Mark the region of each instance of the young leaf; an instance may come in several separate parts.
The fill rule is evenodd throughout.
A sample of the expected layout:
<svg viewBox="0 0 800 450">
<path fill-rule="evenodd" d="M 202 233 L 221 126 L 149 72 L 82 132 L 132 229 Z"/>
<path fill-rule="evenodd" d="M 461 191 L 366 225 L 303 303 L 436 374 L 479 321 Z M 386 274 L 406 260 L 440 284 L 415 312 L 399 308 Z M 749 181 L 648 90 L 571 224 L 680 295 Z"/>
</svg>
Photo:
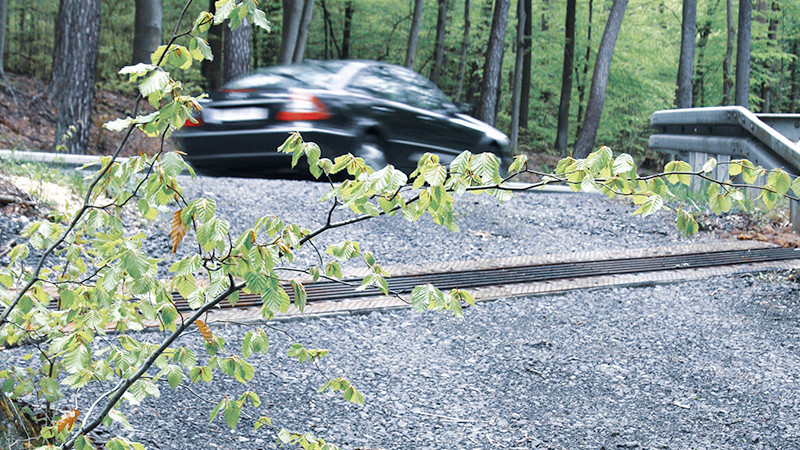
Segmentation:
<svg viewBox="0 0 800 450">
<path fill-rule="evenodd" d="M 170 231 L 170 235 L 172 243 L 172 253 L 175 254 L 177 250 L 178 246 L 185 236 L 187 232 L 187 229 L 181 220 L 181 216 L 182 210 L 176 210 L 173 214 L 170 224 L 171 226 Z"/>
</svg>

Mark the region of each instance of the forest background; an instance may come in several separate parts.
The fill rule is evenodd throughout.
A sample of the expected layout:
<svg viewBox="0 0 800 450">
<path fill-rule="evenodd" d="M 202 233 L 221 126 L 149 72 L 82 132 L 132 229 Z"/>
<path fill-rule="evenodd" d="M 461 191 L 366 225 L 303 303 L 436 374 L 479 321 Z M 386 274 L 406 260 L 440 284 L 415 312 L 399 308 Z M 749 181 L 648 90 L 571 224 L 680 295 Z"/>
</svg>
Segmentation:
<svg viewBox="0 0 800 450">
<path fill-rule="evenodd" d="M 495 2 L 509 7 L 502 52 L 502 65 L 494 124 L 504 132 L 511 133 L 514 77 L 517 49 L 523 50 L 519 148 L 528 152 L 556 154 L 556 134 L 564 66 L 568 0 L 442 0 L 412 1 L 378 0 L 316 0 L 308 28 L 305 59 L 375 59 L 402 65 L 407 63 L 415 8 L 421 6 L 417 49 L 410 65 L 436 83 L 448 96 L 470 108 L 474 116 L 480 117 L 481 86 Z M 640 161 L 648 157 L 649 118 L 654 111 L 674 107 L 681 40 L 682 0 L 629 0 L 613 56 L 597 143 L 635 155 Z M 757 112 L 797 112 L 800 93 L 800 1 L 759 0 L 752 4 L 750 109 Z M 733 36 L 739 4 L 733 0 L 697 0 L 696 5 L 695 60 L 692 81 L 692 106 L 732 105 L 731 86 L 733 66 L 736 42 Z M 166 37 L 185 2 L 181 0 L 96 1 L 101 9 L 96 75 L 98 90 L 133 94 L 116 71 L 134 60 L 136 10 L 160 9 L 161 34 Z M 6 71 L 48 81 L 52 69 L 59 2 L 32 2 L 1 0 L 8 3 L 3 67 Z M 575 39 L 567 146 L 571 150 L 584 116 L 597 50 L 613 2 L 609 0 L 586 0 L 575 3 Z M 270 33 L 248 26 L 249 68 L 278 64 L 285 39 L 286 8 L 303 2 L 262 0 L 259 5 L 266 13 L 273 29 Z M 193 65 L 181 78 L 192 95 L 223 82 L 221 64 L 213 73 Z M 190 16 L 214 4 L 213 0 L 193 2 Z M 208 37 L 212 47 L 222 43 L 213 41 L 213 33 Z M 445 43 L 438 52 L 437 41 Z M 229 32 L 223 38 L 233 41 Z M 221 59 L 231 58 L 226 51 Z"/>
</svg>

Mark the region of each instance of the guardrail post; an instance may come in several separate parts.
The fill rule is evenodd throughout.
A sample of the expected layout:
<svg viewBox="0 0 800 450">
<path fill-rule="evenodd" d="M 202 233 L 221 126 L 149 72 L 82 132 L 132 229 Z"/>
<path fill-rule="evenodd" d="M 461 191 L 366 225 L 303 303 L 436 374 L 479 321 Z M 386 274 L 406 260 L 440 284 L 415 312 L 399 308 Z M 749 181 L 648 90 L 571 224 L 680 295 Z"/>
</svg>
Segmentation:
<svg viewBox="0 0 800 450">
<path fill-rule="evenodd" d="M 800 234 L 800 202 L 792 200 L 790 200 L 790 219 L 792 223 L 792 229 L 795 234 Z"/>
</svg>

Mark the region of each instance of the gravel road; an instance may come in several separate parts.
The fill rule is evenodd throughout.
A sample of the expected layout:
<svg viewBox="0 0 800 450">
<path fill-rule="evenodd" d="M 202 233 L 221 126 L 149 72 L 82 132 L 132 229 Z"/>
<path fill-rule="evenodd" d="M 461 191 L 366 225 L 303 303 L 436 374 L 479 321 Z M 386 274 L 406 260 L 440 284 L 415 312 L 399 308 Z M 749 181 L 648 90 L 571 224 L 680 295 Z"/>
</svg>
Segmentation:
<svg viewBox="0 0 800 450">
<path fill-rule="evenodd" d="M 730 277 L 645 287 L 604 289 L 491 301 L 466 310 L 464 320 L 444 314 L 392 311 L 270 324 L 270 354 L 252 358 L 257 374 L 249 386 L 264 402 L 257 411 L 248 405 L 244 412 L 255 417 L 268 413 L 278 427 L 311 432 L 346 448 L 374 449 L 617 448 L 800 448 L 800 324 L 800 285 L 776 274 L 750 277 Z M 668 214 L 638 218 L 629 204 L 591 195 L 529 193 L 503 205 L 488 197 L 467 196 L 458 200 L 460 233 L 451 233 L 426 219 L 411 225 L 399 218 L 376 219 L 322 236 L 317 247 L 354 236 L 384 264 L 591 251 L 707 242 L 716 238 L 703 234 L 689 240 L 679 237 Z M 159 398 L 125 409 L 136 430 L 124 433 L 152 448 L 173 449 L 201 448 L 242 449 L 275 448 L 275 433 L 265 428 L 254 432 L 248 418 L 232 433 L 220 418 L 209 425 L 208 413 L 224 394 L 236 398 L 247 388 L 217 371 L 210 385 L 183 386 L 174 391 L 164 384 Z M 245 229 L 256 217 L 273 214 L 310 229 L 322 224 L 328 207 L 317 202 L 326 185 L 299 181 L 247 180 L 199 177 L 186 183 L 186 194 L 211 196 L 235 233 Z M 292 362 L 284 355 L 292 341 L 285 332 L 309 348 L 330 348 L 332 352 L 319 363 L 327 377 L 348 377 L 367 399 L 364 407 L 348 404 L 338 395 L 315 393 L 325 378 L 311 365 Z M 154 256 L 168 256 L 168 223 L 164 216 L 146 246 Z M 215 329 L 234 350 L 252 325 L 228 324 Z M 194 333 L 179 342 L 202 353 L 202 339 Z M 300 264 L 316 260 L 316 252 L 298 255 Z M 79 391 L 74 400 L 80 405 L 91 396 Z M 161 336 L 153 331 L 144 335 L 156 341 Z"/>
</svg>

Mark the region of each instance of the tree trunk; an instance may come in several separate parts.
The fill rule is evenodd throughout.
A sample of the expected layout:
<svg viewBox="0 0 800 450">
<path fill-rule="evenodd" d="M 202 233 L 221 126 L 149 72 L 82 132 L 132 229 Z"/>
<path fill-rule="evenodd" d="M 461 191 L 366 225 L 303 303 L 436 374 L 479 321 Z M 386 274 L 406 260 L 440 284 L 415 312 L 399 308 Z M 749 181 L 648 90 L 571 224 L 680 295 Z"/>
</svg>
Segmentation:
<svg viewBox="0 0 800 450">
<path fill-rule="evenodd" d="M 574 154 L 576 158 L 585 158 L 591 151 L 594 145 L 602 113 L 611 62 L 615 45 L 627 5 L 628 0 L 614 0 L 599 47 L 596 59 L 584 123 L 576 142 Z"/>
<path fill-rule="evenodd" d="M 749 109 L 750 58 L 751 50 L 751 22 L 752 10 L 751 0 L 741 0 L 739 4 L 738 21 L 737 49 L 735 79 L 735 104 Z"/>
<path fill-rule="evenodd" d="M 520 104 L 522 79 L 522 67 L 524 47 L 524 31 L 525 23 L 527 19 L 523 3 L 526 0 L 518 0 L 518 6 L 517 10 L 518 22 L 516 41 L 516 56 L 513 87 L 512 104 L 511 141 L 511 148 L 515 155 L 518 152 Z"/>
<path fill-rule="evenodd" d="M 774 78 L 774 74 L 779 73 L 777 64 L 775 58 L 771 56 L 765 59 L 765 67 L 767 76 L 762 85 L 762 89 L 761 96 L 763 100 L 762 113 L 768 113 L 773 110 L 772 103 L 772 95 Z M 780 11 L 780 5 L 779 0 L 773 0 L 771 10 L 772 12 L 769 17 L 768 26 L 767 46 L 771 55 L 774 52 L 777 45 L 777 34 L 778 22 L 777 17 Z"/>
<path fill-rule="evenodd" d="M 55 146 L 63 145 L 68 153 L 86 154 L 88 150 L 95 77 L 97 63 L 98 41 L 101 12 L 101 0 L 61 0 L 58 13 L 53 59 L 53 65 L 49 89 L 58 112 L 56 123 Z"/>
<path fill-rule="evenodd" d="M 561 94 L 558 118 L 557 131 L 555 146 L 560 152 L 561 156 L 566 156 L 567 148 L 569 117 L 569 112 L 572 88 L 572 76 L 574 61 L 574 51 L 576 12 L 576 0 L 567 0 L 567 6 L 565 24 L 565 37 L 564 56 L 562 72 L 562 79 Z"/>
<path fill-rule="evenodd" d="M 467 53 L 469 42 L 470 29 L 471 25 L 470 18 L 470 0 L 465 0 L 464 15 L 464 31 L 461 50 L 461 57 L 459 67 L 459 72 L 455 98 L 456 103 L 460 101 L 466 69 L 467 57 Z"/>
<path fill-rule="evenodd" d="M 0 79 L 5 79 L 4 66 L 4 57 L 3 57 L 5 49 L 6 26 L 8 14 L 8 0 L 0 0 Z"/>
<path fill-rule="evenodd" d="M 726 106 L 732 104 L 732 94 L 734 83 L 734 78 L 732 72 L 732 61 L 735 36 L 735 30 L 733 18 L 733 0 L 726 0 L 726 21 L 727 29 L 726 52 L 723 61 L 723 92 L 722 105 Z"/>
<path fill-rule="evenodd" d="M 692 79 L 694 71 L 695 42 L 696 32 L 696 12 L 697 0 L 683 0 L 682 17 L 682 27 L 679 63 L 677 78 L 677 90 L 675 103 L 677 108 L 690 108 L 692 105 Z"/>
<path fill-rule="evenodd" d="M 481 86 L 480 99 L 477 118 L 491 125 L 494 125 L 497 111 L 497 94 L 500 83 L 502 64 L 503 47 L 510 4 L 510 0 L 496 0 L 495 5 L 486 55 Z"/>
<path fill-rule="evenodd" d="M 424 3 L 424 0 L 415 0 L 411 28 L 409 34 L 406 56 L 404 66 L 410 69 L 413 69 L 418 43 L 418 37 Z"/>
<path fill-rule="evenodd" d="M 208 42 L 213 56 L 213 60 L 203 60 L 201 63 L 201 73 L 205 79 L 208 86 L 208 90 L 214 90 L 221 86 L 223 82 L 222 59 L 222 54 L 223 48 L 222 41 L 223 27 L 228 26 L 224 24 L 212 25 L 208 32 Z M 209 11 L 215 11 L 215 0 L 209 0 Z"/>
<path fill-rule="evenodd" d="M 350 0 L 345 1 L 345 13 L 342 40 L 341 59 L 349 59 L 351 56 L 351 42 L 352 20 L 354 12 L 353 2 Z"/>
<path fill-rule="evenodd" d="M 438 0 L 438 9 L 434 56 L 434 64 L 431 73 L 430 79 L 433 83 L 437 83 L 444 65 L 444 57 L 446 30 L 446 25 L 448 9 L 448 0 Z"/>
<path fill-rule="evenodd" d="M 591 55 L 592 28 L 593 6 L 593 0 L 589 0 L 588 9 L 587 42 L 581 80 L 578 85 L 578 91 L 579 95 L 578 102 L 578 109 L 576 123 L 576 136 L 580 135 L 582 127 L 583 108 L 586 86 L 586 82 L 588 78 L 588 68 L 590 63 Z"/>
<path fill-rule="evenodd" d="M 282 0 L 283 9 L 281 31 L 281 41 L 278 64 L 288 64 L 292 63 L 297 42 L 298 34 L 303 11 L 303 2 L 296 0 Z"/>
<path fill-rule="evenodd" d="M 294 51 L 293 60 L 294 63 L 298 63 L 303 61 L 307 41 L 311 25 L 314 6 L 314 0 L 305 0 L 301 20 L 299 26 L 297 39 Z"/>
<path fill-rule="evenodd" d="M 248 74 L 251 68 L 250 63 L 251 52 L 250 45 L 250 26 L 246 19 L 243 19 L 241 25 L 234 30 L 227 26 L 225 27 L 224 48 L 224 80 L 227 83 Z"/>
<path fill-rule="evenodd" d="M 523 37 L 523 54 L 522 77 L 522 81 L 520 103 L 520 127 L 527 129 L 529 121 L 530 95 L 531 85 L 531 75 L 532 57 L 531 53 L 532 45 L 532 4 L 531 0 L 524 0 L 525 22 Z"/>
<path fill-rule="evenodd" d="M 795 60 L 792 63 L 792 68 L 790 74 L 790 96 L 791 94 L 789 113 L 794 113 L 798 112 L 797 105 L 798 107 L 798 99 L 800 96 L 800 74 L 798 74 L 800 63 L 800 38 L 795 38 L 792 43 L 792 49 L 791 53 L 795 56 Z"/>
<path fill-rule="evenodd" d="M 161 43 L 162 27 L 162 0 L 135 0 L 135 19 L 132 64 L 141 63 L 151 63 L 151 55 Z"/>
</svg>

